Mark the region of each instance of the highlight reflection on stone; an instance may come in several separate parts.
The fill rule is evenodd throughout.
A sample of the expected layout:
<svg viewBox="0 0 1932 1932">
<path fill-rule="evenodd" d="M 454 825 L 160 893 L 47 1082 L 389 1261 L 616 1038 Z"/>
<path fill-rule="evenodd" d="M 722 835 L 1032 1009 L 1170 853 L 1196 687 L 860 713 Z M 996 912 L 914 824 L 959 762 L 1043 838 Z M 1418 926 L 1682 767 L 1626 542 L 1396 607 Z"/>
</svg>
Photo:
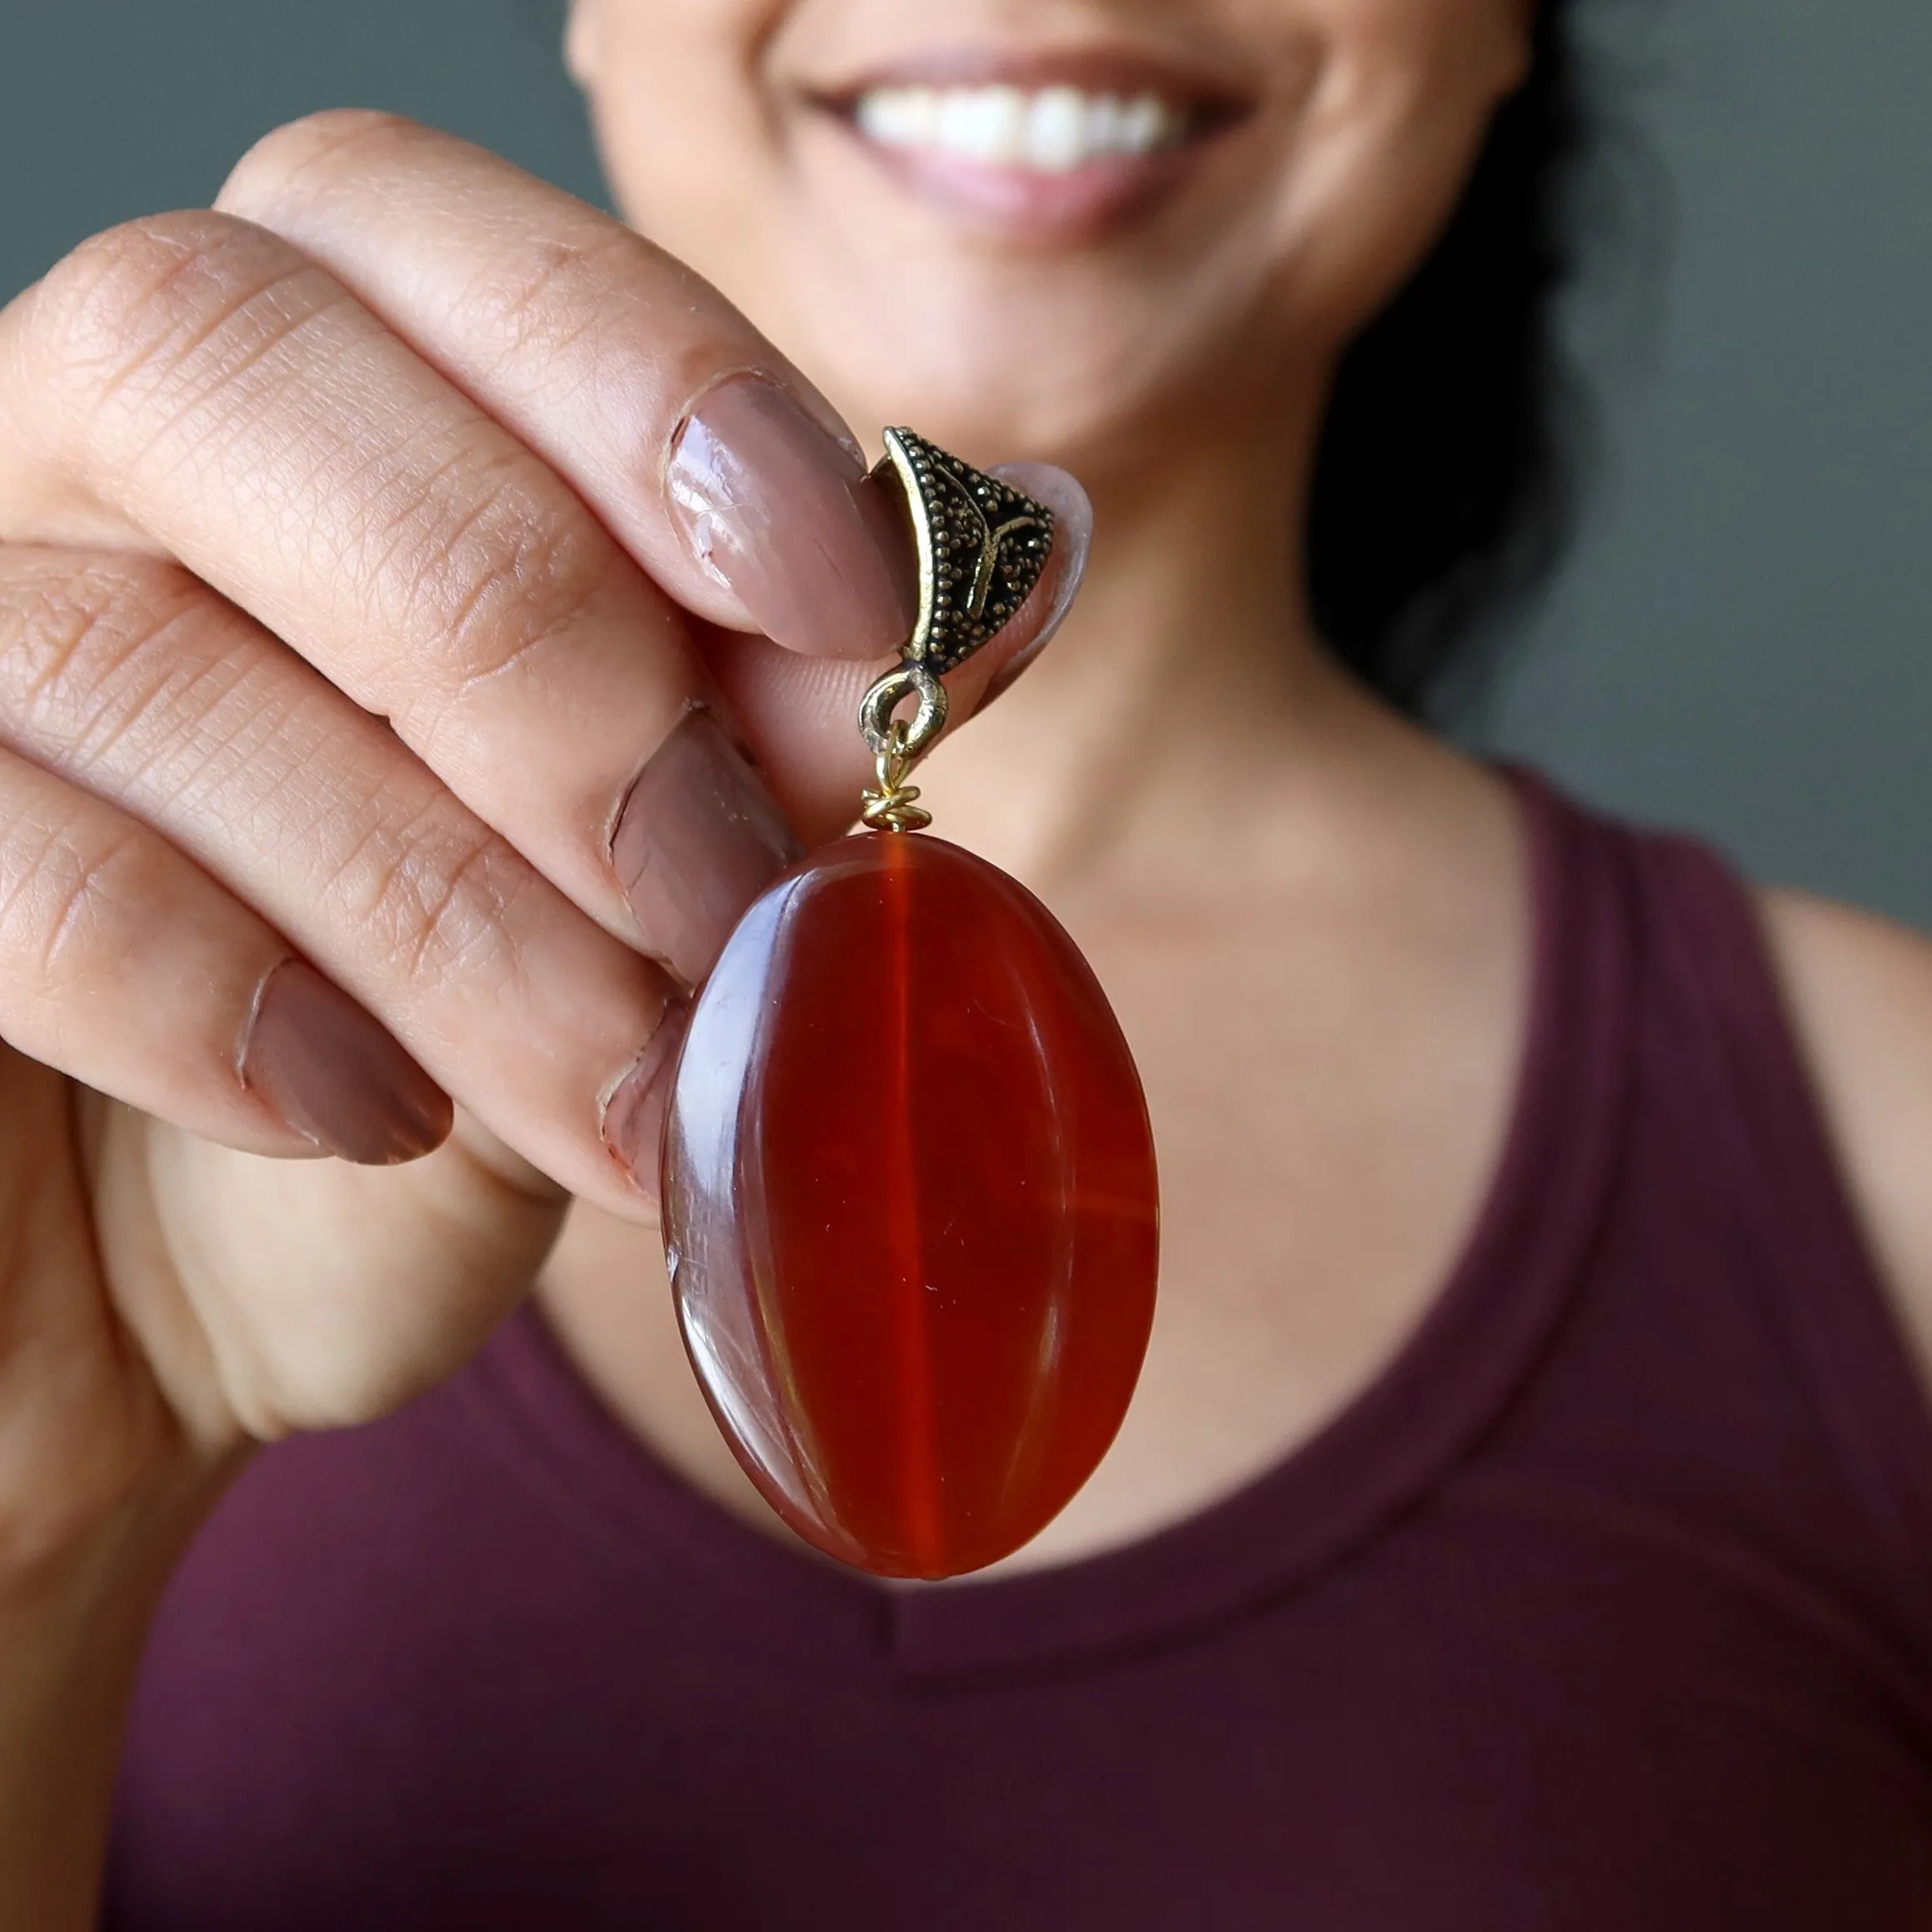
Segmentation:
<svg viewBox="0 0 1932 1932">
<path fill-rule="evenodd" d="M 767 1500 L 797 1532 L 829 1555 L 881 1574 L 936 1578 L 981 1567 L 1027 1542 L 1082 1485 L 1116 1434 L 1136 1380 L 1152 1317 L 1157 1246 L 1155 1163 L 1145 1104 L 1126 1042 L 1091 970 L 1046 910 L 1006 875 L 962 850 L 926 836 L 873 833 L 842 840 L 796 865 L 757 901 L 732 936 L 692 1015 L 675 1079 L 664 1142 L 663 1224 L 679 1317 L 695 1369 L 721 1428 Z"/>
</svg>

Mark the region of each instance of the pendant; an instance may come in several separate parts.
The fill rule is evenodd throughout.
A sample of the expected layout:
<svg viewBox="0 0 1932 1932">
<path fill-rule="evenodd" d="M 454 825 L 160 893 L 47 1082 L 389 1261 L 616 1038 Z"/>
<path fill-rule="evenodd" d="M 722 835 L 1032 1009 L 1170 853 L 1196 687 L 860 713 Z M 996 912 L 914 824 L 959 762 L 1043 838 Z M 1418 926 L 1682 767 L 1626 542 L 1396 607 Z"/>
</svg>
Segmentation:
<svg viewBox="0 0 1932 1932">
<path fill-rule="evenodd" d="M 920 558 L 921 612 L 900 664 L 867 692 L 859 720 L 878 771 L 859 832 L 811 854 L 773 884 L 744 915 L 694 1006 L 671 1087 L 661 1171 L 664 1238 L 680 1326 L 696 1375 L 721 1430 L 764 1497 L 793 1530 L 826 1555 L 882 1575 L 940 1579 L 989 1565 L 1029 1541 L 1081 1488 L 1117 1432 L 1136 1380 L 1152 1320 L 1158 1204 L 1151 1136 L 1136 1069 L 1103 991 L 1073 942 L 1036 898 L 990 863 L 933 836 L 906 774 L 943 724 L 946 695 L 937 676 L 997 632 L 1040 578 L 1051 544 L 1050 512 L 902 430 L 886 430 L 885 462 L 912 514 Z"/>
</svg>

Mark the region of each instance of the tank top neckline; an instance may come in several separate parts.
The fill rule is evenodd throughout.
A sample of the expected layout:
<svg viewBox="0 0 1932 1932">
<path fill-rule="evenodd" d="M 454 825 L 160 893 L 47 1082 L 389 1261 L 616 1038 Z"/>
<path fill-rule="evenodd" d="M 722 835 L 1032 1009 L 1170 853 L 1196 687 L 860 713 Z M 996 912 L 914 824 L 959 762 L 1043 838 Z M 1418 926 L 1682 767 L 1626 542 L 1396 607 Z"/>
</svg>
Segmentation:
<svg viewBox="0 0 1932 1932">
<path fill-rule="evenodd" d="M 1151 1649 L 1259 1608 L 1317 1578 L 1428 1495 L 1502 1412 L 1554 1333 L 1607 1200 L 1626 1103 L 1635 965 L 1625 866 L 1615 841 L 1530 772 L 1510 771 L 1525 824 L 1533 941 L 1530 997 L 1509 1123 L 1491 1176 L 1455 1258 L 1408 1339 L 1331 1417 L 1279 1461 L 1218 1503 L 1138 1541 L 1048 1569 L 935 1585 L 885 1584 L 823 1562 L 761 1533 L 685 1482 L 610 1415 L 568 1363 L 532 1304 L 512 1318 L 453 1389 L 468 1418 L 548 1506 L 592 1543 L 621 1580 L 647 1581 L 671 1565 L 707 1615 L 741 1630 L 751 1646 L 819 1667 L 936 1677 L 1050 1669 Z"/>
</svg>

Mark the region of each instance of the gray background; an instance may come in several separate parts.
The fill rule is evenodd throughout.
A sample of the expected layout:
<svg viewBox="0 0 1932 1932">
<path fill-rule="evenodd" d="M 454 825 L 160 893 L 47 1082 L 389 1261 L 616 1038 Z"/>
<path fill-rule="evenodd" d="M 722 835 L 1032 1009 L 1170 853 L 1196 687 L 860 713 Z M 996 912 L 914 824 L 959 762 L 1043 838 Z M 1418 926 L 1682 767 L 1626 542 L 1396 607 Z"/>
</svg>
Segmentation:
<svg viewBox="0 0 1932 1932">
<path fill-rule="evenodd" d="M 1485 717 L 1465 727 L 1612 806 L 1705 831 L 1761 875 L 1832 891 L 1932 926 L 1932 769 L 1923 751 L 1932 686 L 1932 4 L 1914 0 L 1595 0 L 1630 132 L 1660 158 L 1669 195 L 1647 212 L 1650 244 L 1623 245 L 1575 304 L 1575 337 L 1602 409 L 1604 455 L 1579 549 L 1552 595 L 1530 619 Z M 86 232 L 141 211 L 207 201 L 234 157 L 260 132 L 309 107 L 348 103 L 392 107 L 477 139 L 582 193 L 598 192 L 595 160 L 555 50 L 558 0 L 0 0 L 0 295 L 25 284 Z"/>
</svg>

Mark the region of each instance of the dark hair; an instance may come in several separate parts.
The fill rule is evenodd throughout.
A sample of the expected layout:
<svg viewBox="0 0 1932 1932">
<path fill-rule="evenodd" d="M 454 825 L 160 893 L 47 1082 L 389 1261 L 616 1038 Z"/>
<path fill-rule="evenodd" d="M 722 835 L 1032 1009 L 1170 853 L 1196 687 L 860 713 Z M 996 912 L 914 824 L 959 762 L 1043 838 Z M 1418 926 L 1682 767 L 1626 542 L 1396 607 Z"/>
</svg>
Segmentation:
<svg viewBox="0 0 1932 1932">
<path fill-rule="evenodd" d="M 1345 352 L 1318 447 L 1309 507 L 1308 566 L 1314 622 L 1332 651 L 1373 688 L 1410 713 L 1467 690 L 1489 660 L 1502 617 L 1545 578 L 1563 549 L 1573 518 L 1580 416 L 1577 394 L 1558 341 L 1556 297 L 1573 265 L 1574 178 L 1588 135 L 1570 0 L 1540 0 L 1527 78 L 1497 112 L 1460 204 L 1424 265 Z"/>
</svg>

